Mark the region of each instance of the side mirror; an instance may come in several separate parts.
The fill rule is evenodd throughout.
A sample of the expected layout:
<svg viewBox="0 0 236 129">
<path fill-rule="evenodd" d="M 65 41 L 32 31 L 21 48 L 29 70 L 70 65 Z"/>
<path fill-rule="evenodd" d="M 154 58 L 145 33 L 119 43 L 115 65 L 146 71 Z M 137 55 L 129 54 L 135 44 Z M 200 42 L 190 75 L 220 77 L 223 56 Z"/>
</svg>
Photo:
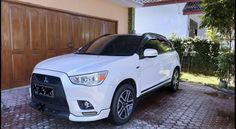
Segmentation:
<svg viewBox="0 0 236 129">
<path fill-rule="evenodd" d="M 144 57 L 149 57 L 147 58 L 155 57 L 159 54 L 158 53 L 156 49 L 145 49 L 144 52 Z"/>
</svg>

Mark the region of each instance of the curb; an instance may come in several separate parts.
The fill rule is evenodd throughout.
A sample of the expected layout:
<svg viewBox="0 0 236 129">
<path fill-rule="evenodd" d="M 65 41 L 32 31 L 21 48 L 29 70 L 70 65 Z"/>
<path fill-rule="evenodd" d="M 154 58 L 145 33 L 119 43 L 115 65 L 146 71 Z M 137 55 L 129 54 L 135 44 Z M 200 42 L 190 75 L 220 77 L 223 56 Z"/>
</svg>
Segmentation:
<svg viewBox="0 0 236 129">
<path fill-rule="evenodd" d="M 198 84 L 209 87 L 222 92 L 227 94 L 228 95 L 234 96 L 235 95 L 235 91 L 233 90 L 228 89 L 220 88 L 207 84 L 198 83 L 194 82 L 186 81 L 181 80 L 180 82 L 184 82 L 189 83 L 196 84 L 200 85 Z"/>
<path fill-rule="evenodd" d="M 27 86 L 18 87 L 4 90 L 1 90 L 1 93 L 8 92 L 12 91 L 17 90 L 28 88 L 31 86 L 29 85 L 25 85 Z"/>
<path fill-rule="evenodd" d="M 214 86 L 206 84 L 202 84 L 205 86 L 210 87 L 217 90 L 225 93 L 229 95 L 233 95 L 231 96 L 235 95 L 235 91 L 228 89 L 222 88 L 218 88 Z"/>
</svg>

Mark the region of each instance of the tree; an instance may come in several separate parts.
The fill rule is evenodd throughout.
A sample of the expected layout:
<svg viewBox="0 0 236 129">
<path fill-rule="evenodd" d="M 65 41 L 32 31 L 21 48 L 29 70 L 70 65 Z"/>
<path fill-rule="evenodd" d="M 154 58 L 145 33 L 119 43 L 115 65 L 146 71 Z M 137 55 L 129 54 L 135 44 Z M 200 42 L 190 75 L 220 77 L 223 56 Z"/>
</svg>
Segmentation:
<svg viewBox="0 0 236 129">
<path fill-rule="evenodd" d="M 202 10 L 203 10 L 205 14 L 202 18 L 202 22 L 201 27 L 202 29 L 204 27 L 215 31 L 220 33 L 221 38 L 229 43 L 230 47 L 230 51 L 231 50 L 232 44 L 232 40 L 235 39 L 235 0 L 202 0 L 201 3 Z M 218 76 L 222 79 L 228 83 L 230 82 L 230 77 L 235 74 L 232 74 L 232 65 L 234 68 L 234 63 L 235 63 L 232 59 L 234 54 L 229 51 L 226 51 L 219 54 L 218 59 Z"/>
<path fill-rule="evenodd" d="M 205 14 L 202 18 L 202 21 L 201 28 L 206 27 L 204 28 L 209 28 L 213 30 L 215 30 L 220 33 L 225 40 L 227 40 L 231 47 L 232 40 L 235 38 L 235 0 L 202 0 L 201 5 L 202 8 Z"/>
</svg>

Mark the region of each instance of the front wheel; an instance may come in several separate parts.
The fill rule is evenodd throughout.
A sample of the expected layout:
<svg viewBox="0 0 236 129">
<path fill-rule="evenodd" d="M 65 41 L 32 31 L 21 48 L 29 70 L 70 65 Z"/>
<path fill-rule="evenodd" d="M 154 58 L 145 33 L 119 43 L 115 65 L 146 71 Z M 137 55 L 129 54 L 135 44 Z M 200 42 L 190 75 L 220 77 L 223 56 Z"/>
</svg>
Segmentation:
<svg viewBox="0 0 236 129">
<path fill-rule="evenodd" d="M 115 92 L 113 100 L 111 107 L 110 118 L 114 124 L 119 125 L 123 124 L 129 121 L 133 113 L 136 101 L 136 97 L 134 87 L 129 84 L 124 84 Z"/>
<path fill-rule="evenodd" d="M 177 91 L 179 87 L 179 84 L 180 72 L 178 69 L 175 69 L 172 76 L 172 81 L 171 82 L 170 89 L 173 91 Z"/>
</svg>

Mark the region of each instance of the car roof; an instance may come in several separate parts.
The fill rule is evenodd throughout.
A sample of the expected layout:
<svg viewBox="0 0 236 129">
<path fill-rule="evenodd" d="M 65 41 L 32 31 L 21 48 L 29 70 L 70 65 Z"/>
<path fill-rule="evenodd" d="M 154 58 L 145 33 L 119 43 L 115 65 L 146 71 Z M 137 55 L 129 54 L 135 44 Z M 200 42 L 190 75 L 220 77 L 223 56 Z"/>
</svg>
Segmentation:
<svg viewBox="0 0 236 129">
<path fill-rule="evenodd" d="M 100 37 L 107 36 L 134 36 L 146 38 L 146 37 L 150 39 L 158 39 L 156 38 L 166 39 L 166 40 L 168 39 L 164 36 L 159 34 L 153 33 L 146 33 L 142 34 L 106 34 Z"/>
</svg>

